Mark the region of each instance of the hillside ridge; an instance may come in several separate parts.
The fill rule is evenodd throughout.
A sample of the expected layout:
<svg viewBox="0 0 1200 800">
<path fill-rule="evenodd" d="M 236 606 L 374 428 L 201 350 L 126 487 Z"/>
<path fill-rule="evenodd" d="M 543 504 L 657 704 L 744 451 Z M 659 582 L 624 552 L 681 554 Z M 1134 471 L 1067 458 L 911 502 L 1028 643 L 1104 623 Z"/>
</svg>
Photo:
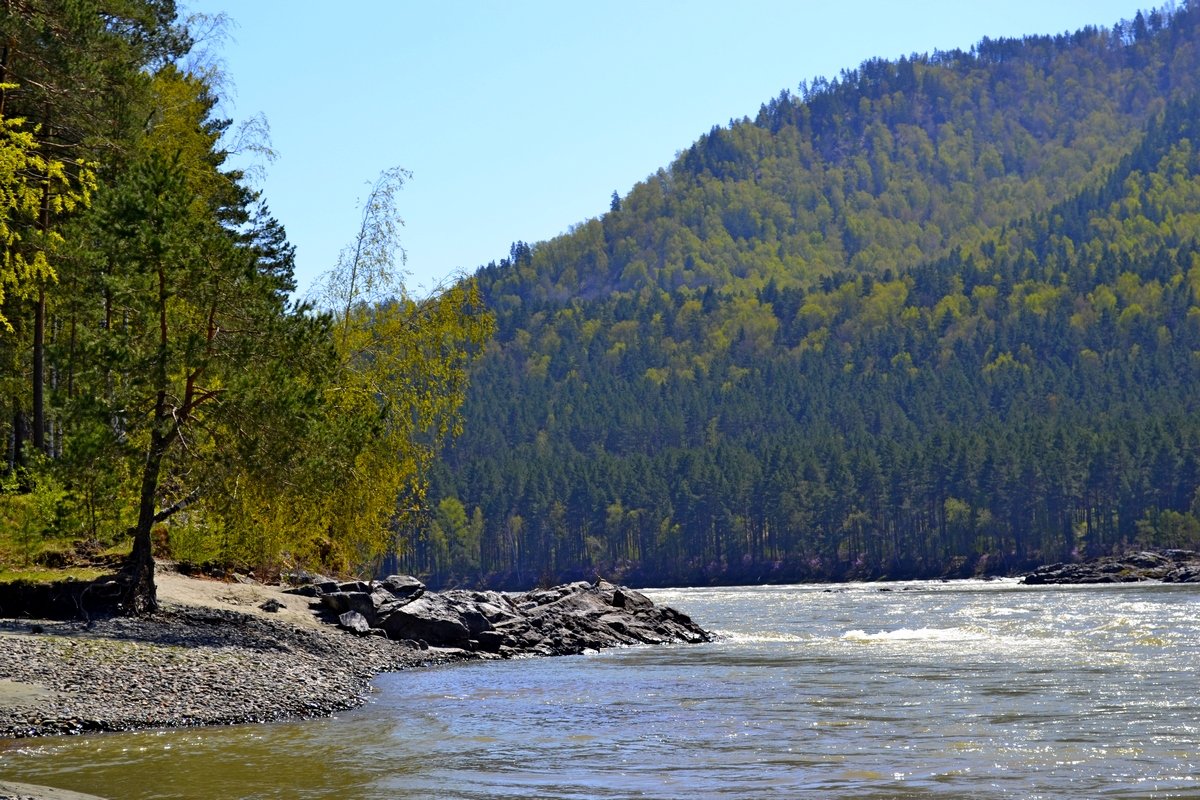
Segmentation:
<svg viewBox="0 0 1200 800">
<path fill-rule="evenodd" d="M 515 245 L 509 259 L 479 271 L 480 289 L 497 315 L 498 336 L 475 372 L 462 437 L 436 472 L 432 531 L 411 543 L 406 567 L 438 581 L 507 584 L 603 575 L 637 584 L 739 582 L 1009 573 L 1067 557 L 1135 546 L 1191 546 L 1200 532 L 1200 431 L 1194 421 L 1200 334 L 1200 161 L 1196 147 L 1200 11 L 1190 6 L 1114 29 L 982 44 L 975 52 L 867 63 L 839 80 L 767 103 L 758 119 L 715 129 L 598 219 L 548 243 Z"/>
</svg>

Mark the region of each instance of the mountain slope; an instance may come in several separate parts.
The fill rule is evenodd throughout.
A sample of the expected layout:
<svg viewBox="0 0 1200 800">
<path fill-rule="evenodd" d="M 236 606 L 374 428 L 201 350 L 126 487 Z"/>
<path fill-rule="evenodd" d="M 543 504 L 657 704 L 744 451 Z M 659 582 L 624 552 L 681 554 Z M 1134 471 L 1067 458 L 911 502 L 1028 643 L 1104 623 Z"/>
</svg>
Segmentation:
<svg viewBox="0 0 1200 800">
<path fill-rule="evenodd" d="M 927 575 L 1001 569 L 1128 542 L 1185 543 L 1200 534 L 1194 499 L 1200 480 L 1200 427 L 1194 414 L 1200 347 L 1200 164 L 1195 97 L 1200 69 L 1199 10 L 1185 9 L 1069 36 L 983 43 L 972 52 L 867 64 L 797 98 L 785 94 L 763 107 L 757 119 L 713 130 L 604 217 L 479 271 L 481 287 L 498 314 L 499 335 L 475 376 L 465 433 L 434 480 L 442 501 L 428 537 L 412 542 L 407 565 L 438 580 L 465 579 L 514 584 L 600 572 L 642 582 L 755 581 L 881 575 Z"/>
<path fill-rule="evenodd" d="M 666 290 L 746 283 L 758 287 L 774 277 L 781 285 L 800 284 L 846 269 L 878 272 L 908 268 L 996 226 L 1048 207 L 1096 179 L 1131 147 L 1147 121 L 1171 97 L 1188 95 L 1200 88 L 1200 45 L 1195 34 L 1197 11 L 1180 11 L 1172 19 L 1159 15 L 1109 31 L 1090 27 L 1073 35 L 983 42 L 970 53 L 955 51 L 893 62 L 870 61 L 832 81 L 804 87 L 800 98 L 786 92 L 762 107 L 756 119 L 713 128 L 672 164 L 633 189 L 616 210 L 530 252 L 518 249 L 508 265 L 483 271 L 499 307 L 545 300 L 591 299 L 653 285 Z"/>
</svg>

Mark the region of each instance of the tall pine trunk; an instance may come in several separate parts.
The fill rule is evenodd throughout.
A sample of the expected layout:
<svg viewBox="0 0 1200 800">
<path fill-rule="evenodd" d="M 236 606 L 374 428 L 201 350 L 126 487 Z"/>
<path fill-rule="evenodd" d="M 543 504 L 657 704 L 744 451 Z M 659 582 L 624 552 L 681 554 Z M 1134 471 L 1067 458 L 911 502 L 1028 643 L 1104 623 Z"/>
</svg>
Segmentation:
<svg viewBox="0 0 1200 800">
<path fill-rule="evenodd" d="M 126 611 L 136 614 L 152 612 L 158 608 L 154 575 L 154 564 L 152 535 L 155 518 L 156 497 L 162 461 L 170 442 L 170 436 L 163 432 L 162 426 L 166 421 L 160 418 L 153 430 L 144 465 L 140 491 L 138 520 L 134 529 L 132 551 L 123 571 L 123 577 L 125 584 L 122 604 Z"/>
<path fill-rule="evenodd" d="M 154 611 L 158 608 L 154 575 L 152 532 L 155 521 L 155 509 L 162 461 L 178 430 L 178 420 L 173 419 L 168 410 L 168 377 L 169 331 L 167 311 L 168 292 L 165 266 L 160 263 L 157 267 L 159 327 L 160 338 L 154 368 L 156 391 L 153 423 L 140 487 L 138 520 L 133 531 L 133 548 L 122 572 L 125 583 L 122 604 L 127 611 L 138 614 Z"/>
<path fill-rule="evenodd" d="M 35 308 L 32 351 L 32 445 L 39 451 L 46 452 L 45 387 L 45 351 L 46 299 L 44 289 L 39 288 Z"/>
<path fill-rule="evenodd" d="M 38 287 L 35 309 L 32 351 L 32 445 L 40 451 L 49 453 L 46 444 L 45 393 L 45 337 L 47 301 L 44 283 Z M 41 203 L 38 221 L 38 229 L 46 241 L 50 228 L 50 209 L 51 195 L 49 178 L 43 185 Z"/>
</svg>

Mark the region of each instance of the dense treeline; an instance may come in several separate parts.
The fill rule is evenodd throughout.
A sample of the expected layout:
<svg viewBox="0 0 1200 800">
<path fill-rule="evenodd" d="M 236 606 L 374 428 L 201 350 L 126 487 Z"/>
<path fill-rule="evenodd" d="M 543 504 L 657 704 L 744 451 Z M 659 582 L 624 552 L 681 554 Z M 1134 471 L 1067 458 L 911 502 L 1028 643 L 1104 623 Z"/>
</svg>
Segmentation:
<svg viewBox="0 0 1200 800">
<path fill-rule="evenodd" d="M 397 509 L 420 507 L 430 460 L 440 442 L 457 428 L 468 360 L 486 337 L 490 323 L 471 281 L 426 299 L 409 298 L 396 281 L 393 196 L 405 174 L 386 171 L 364 206 L 363 227 L 315 308 L 293 301 L 293 251 L 281 226 L 240 170 L 228 164 L 230 136 L 232 123 L 217 116 L 219 75 L 189 61 L 193 36 L 170 0 L 20 0 L 0 7 L 0 409 L 0 433 L 8 443 L 0 487 L 0 566 L 122 548 L 132 538 L 127 601 L 135 607 L 154 604 L 151 551 L 156 541 L 186 559 L 276 567 L 288 560 L 318 561 L 335 570 L 361 565 L 390 548 Z M 249 138 L 252 150 L 269 143 Z"/>
<path fill-rule="evenodd" d="M 868 64 L 765 104 L 757 119 L 714 129 L 664 170 L 613 203 L 612 212 L 548 243 L 514 246 L 509 258 L 478 273 L 485 296 L 497 311 L 499 335 L 478 368 L 466 407 L 467 432 L 434 477 L 438 506 L 428 533 L 413 536 L 407 565 L 438 579 L 516 584 L 601 573 L 647 584 L 991 573 L 1125 545 L 1200 545 L 1200 243 L 1199 9 L 1193 5 L 1067 36 L 981 43 L 975 50 Z"/>
</svg>

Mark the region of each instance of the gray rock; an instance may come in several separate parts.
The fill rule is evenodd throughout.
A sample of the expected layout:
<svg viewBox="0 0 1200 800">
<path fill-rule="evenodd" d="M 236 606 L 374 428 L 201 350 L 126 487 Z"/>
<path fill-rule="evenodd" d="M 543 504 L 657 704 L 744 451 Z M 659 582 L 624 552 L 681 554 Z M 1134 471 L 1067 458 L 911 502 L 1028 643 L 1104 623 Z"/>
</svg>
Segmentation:
<svg viewBox="0 0 1200 800">
<path fill-rule="evenodd" d="M 385 616 L 393 610 L 416 598 L 414 597 L 404 598 L 400 598 L 385 589 L 381 585 L 375 587 L 370 594 L 371 600 L 376 610 L 377 615 L 381 617 Z"/>
<path fill-rule="evenodd" d="M 426 592 L 426 586 L 415 577 L 404 575 L 390 575 L 381 582 L 381 587 L 396 597 L 402 599 L 407 598 L 416 599 Z"/>
<path fill-rule="evenodd" d="M 492 625 L 504 624 L 509 621 L 517 618 L 517 614 L 509 608 L 504 608 L 492 602 L 485 601 L 479 603 L 476 608 Z"/>
<path fill-rule="evenodd" d="M 0 781 L 0 798 L 16 800 L 102 800 L 102 798 L 92 795 L 50 787 L 9 781 Z"/>
<path fill-rule="evenodd" d="M 469 607 L 465 608 L 458 608 L 460 618 L 465 625 L 473 638 L 480 633 L 488 632 L 493 630 L 493 626 L 485 614 L 478 609 Z"/>
<path fill-rule="evenodd" d="M 1161 580 L 1165 582 L 1178 582 L 1195 579 L 1188 577 L 1194 569 L 1200 575 L 1200 554 L 1190 551 L 1168 550 L 1163 552 L 1145 551 L 1124 555 L 1103 557 L 1079 563 L 1059 563 L 1043 566 L 1023 578 L 1022 582 L 1029 585 L 1124 583 L 1150 580 Z"/>
<path fill-rule="evenodd" d="M 475 638 L 478 649 L 490 653 L 500 653 L 501 649 L 506 644 L 506 638 L 504 633 L 493 630 L 480 632 Z"/>
<path fill-rule="evenodd" d="M 1193 583 L 1200 582 L 1200 565 L 1186 565 L 1170 569 L 1162 578 L 1163 582 L 1180 583 Z"/>
<path fill-rule="evenodd" d="M 616 588 L 613 593 L 612 605 L 617 608 L 629 610 L 637 609 L 642 610 L 652 609 L 655 605 L 649 598 L 638 592 L 629 589 L 621 588 Z"/>
<path fill-rule="evenodd" d="M 599 581 L 595 585 L 581 582 L 514 595 L 496 592 L 450 591 L 426 595 L 419 581 L 393 576 L 378 585 L 372 597 L 378 625 L 390 638 L 423 640 L 433 647 L 466 649 L 501 656 L 569 654 L 619 645 L 710 641 L 709 635 L 683 614 L 656 604 L 640 592 Z M 419 597 L 406 602 L 380 600 L 382 586 L 394 597 L 394 590 L 423 592 Z"/>
<path fill-rule="evenodd" d="M 442 598 L 427 595 L 397 608 L 378 623 L 391 639 L 414 639 L 423 640 L 436 647 L 452 647 L 465 648 L 471 638 L 470 631 L 457 610 Z"/>
<path fill-rule="evenodd" d="M 314 586 L 321 583 L 329 582 L 331 579 L 325 576 L 301 569 L 283 573 L 280 577 L 282 581 L 294 587 L 309 586 Z"/>
<path fill-rule="evenodd" d="M 348 611 L 339 615 L 339 626 L 348 631 L 362 635 L 367 635 L 372 631 L 372 627 L 366 617 L 357 611 Z"/>
<path fill-rule="evenodd" d="M 1165 556 L 1161 554 L 1149 551 L 1143 551 L 1123 557 L 1123 561 L 1128 564 L 1137 567 L 1149 569 L 1162 566 L 1169 563 L 1169 559 Z"/>
<path fill-rule="evenodd" d="M 322 595 L 319 600 L 323 606 L 336 614 L 342 614 L 349 611 L 356 611 L 372 622 L 376 620 L 376 608 L 371 595 L 367 593 L 354 591 L 349 592 L 340 591 Z"/>
</svg>

